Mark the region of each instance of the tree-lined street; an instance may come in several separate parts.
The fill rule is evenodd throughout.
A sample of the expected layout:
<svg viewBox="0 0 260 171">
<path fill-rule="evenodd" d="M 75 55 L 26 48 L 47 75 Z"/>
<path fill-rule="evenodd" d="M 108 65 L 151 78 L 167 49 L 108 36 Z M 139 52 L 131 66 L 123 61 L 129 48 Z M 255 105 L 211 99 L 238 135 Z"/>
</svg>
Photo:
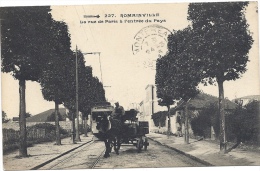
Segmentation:
<svg viewBox="0 0 260 171">
<path fill-rule="evenodd" d="M 19 153 L 16 157 L 23 159 L 30 158 L 29 147 L 39 143 L 55 140 L 51 148 L 55 149 L 60 153 L 66 153 L 66 146 L 73 148 L 84 141 L 89 139 L 87 133 L 96 130 L 98 126 L 92 126 L 92 120 L 100 122 L 105 120 L 100 116 L 96 116 L 99 120 L 91 116 L 93 107 L 97 104 L 108 104 L 112 109 L 115 102 L 127 101 L 134 106 L 139 118 L 133 118 L 140 121 L 142 116 L 150 127 L 146 127 L 151 141 L 147 151 L 137 152 L 136 147 L 123 144 L 118 155 L 113 152 L 110 158 L 103 158 L 105 146 L 102 141 L 91 141 L 43 166 L 39 169 L 76 169 L 97 168 L 176 167 L 194 167 L 209 166 L 205 163 L 218 164 L 225 161 L 221 155 L 225 155 L 244 143 L 258 148 L 260 140 L 259 100 L 254 99 L 245 104 L 242 99 L 233 101 L 226 98 L 224 92 L 226 93 L 224 85 L 227 81 L 237 81 L 242 78 L 249 68 L 250 52 L 256 40 L 255 35 L 251 32 L 247 14 L 247 9 L 251 2 L 218 2 L 216 3 L 188 3 L 186 14 L 187 25 L 179 28 L 172 27 L 168 30 L 157 23 L 148 25 L 145 23 L 138 25 L 138 34 L 127 33 L 123 38 L 120 33 L 115 34 L 113 38 L 108 38 L 108 30 L 117 23 L 116 17 L 125 17 L 132 18 L 145 15 L 131 14 L 119 15 L 105 14 L 106 22 L 110 16 L 115 18 L 104 23 L 100 22 L 94 24 L 104 14 L 82 15 L 92 22 L 88 23 L 90 36 L 100 42 L 97 46 L 104 50 L 108 47 L 110 54 L 104 53 L 107 66 L 104 80 L 117 85 L 111 99 L 107 98 L 109 90 L 104 87 L 112 87 L 104 85 L 100 57 L 100 52 L 88 52 L 79 48 L 77 43 L 81 44 L 84 36 L 76 41 L 72 39 L 76 34 L 68 16 L 63 20 L 55 19 L 53 8 L 49 6 L 13 7 L 1 7 L 0 14 L 1 26 L 1 64 L 2 72 L 11 76 L 18 81 L 19 91 L 19 135 L 19 142 L 15 142 L 17 139 L 15 130 L 9 130 L 11 137 L 5 139 L 4 147 L 9 145 L 11 152 L 19 147 Z M 31 127 L 27 127 L 26 118 L 31 116 L 31 112 L 26 108 L 29 103 L 26 99 L 27 93 L 34 90 L 26 89 L 26 85 L 29 81 L 39 84 L 43 99 L 53 103 L 55 126 L 44 123 Z M 148 61 L 156 63 L 156 69 L 149 73 L 153 79 L 153 85 L 137 71 L 132 67 L 139 65 L 133 56 L 142 54 L 151 57 Z M 205 95 L 199 85 L 215 85 L 218 92 L 218 103 L 213 103 L 210 99 L 215 99 L 209 95 Z M 99 61 L 100 79 L 93 73 L 96 68 L 88 63 L 85 54 L 99 54 Z M 202 145 L 193 145 L 205 139 L 216 134 L 216 139 L 210 137 L 213 142 L 205 143 L 205 148 L 209 147 L 210 151 L 203 153 L 195 152 L 203 149 Z M 61 116 L 59 110 L 60 106 L 64 106 L 66 110 L 65 124 L 70 123 L 70 129 L 60 127 Z M 159 105 L 165 107 L 157 117 L 159 124 L 155 125 L 154 115 Z M 2 110 L 2 123 L 12 123 L 6 111 Z M 179 143 L 182 135 L 170 132 L 175 128 L 184 133 L 183 144 Z M 144 83 L 146 84 L 144 96 L 138 91 L 133 91 Z M 114 126 L 108 116 L 106 126 L 110 129 Z M 161 17 L 159 13 L 148 12 L 147 16 Z M 166 45 L 168 51 L 163 55 L 159 49 Z M 134 131 L 138 132 L 139 123 L 131 119 L 131 124 L 137 124 Z M 129 36 L 133 36 L 136 42 L 132 45 L 128 40 Z M 235 158 L 231 158 L 224 165 L 236 163 Z M 131 44 L 128 49 L 123 49 L 123 55 L 119 45 L 125 46 Z M 44 137 L 37 134 L 38 129 L 44 130 Z M 10 163 L 11 158 L 5 157 L 5 163 Z M 197 103 L 189 104 L 195 98 L 199 99 Z M 42 155 L 40 151 L 33 151 L 34 155 Z M 30 133 L 36 134 L 36 138 L 29 137 Z M 247 164 L 251 162 L 241 160 L 241 164 Z M 128 60 L 124 59 L 124 55 L 134 59 Z M 95 26 L 96 30 L 91 30 L 91 23 Z M 118 40 L 117 44 L 112 43 L 114 38 Z M 164 126 L 167 126 L 167 132 L 162 131 Z M 117 29 L 122 27 L 122 23 L 117 25 Z M 99 29 L 100 34 L 92 34 Z M 203 102 L 205 97 L 209 98 L 207 102 Z M 140 101 L 136 96 L 143 96 Z M 165 21 L 156 19 L 150 21 Z M 206 161 L 203 165 L 200 159 Z M 78 10 L 74 7 L 79 18 Z M 162 42 L 163 36 L 168 35 Z M 136 54 L 132 54 L 135 47 Z M 161 116 L 168 116 L 164 120 Z M 160 124 L 163 119 L 165 125 Z M 258 13 L 258 10 L 249 12 Z M 82 11 L 86 12 L 82 5 Z M 260 80 L 254 80 L 258 84 Z M 66 145 L 62 144 L 65 139 Z M 80 30 L 83 26 L 76 28 Z M 90 45 L 86 43 L 88 49 Z M 183 129 L 179 128 L 183 124 Z M 252 156 L 249 161 L 253 161 Z M 77 22 L 82 24 L 81 20 Z"/>
</svg>

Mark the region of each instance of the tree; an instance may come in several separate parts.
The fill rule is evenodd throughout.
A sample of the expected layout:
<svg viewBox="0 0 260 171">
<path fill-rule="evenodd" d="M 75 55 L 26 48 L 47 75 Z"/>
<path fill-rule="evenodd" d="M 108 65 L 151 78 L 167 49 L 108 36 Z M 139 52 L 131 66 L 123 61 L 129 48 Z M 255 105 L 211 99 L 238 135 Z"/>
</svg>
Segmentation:
<svg viewBox="0 0 260 171">
<path fill-rule="evenodd" d="M 2 111 L 2 123 L 5 123 L 9 121 L 10 119 L 7 118 L 7 116 L 6 112 Z"/>
<path fill-rule="evenodd" d="M 54 121 L 55 123 L 56 119 L 56 112 L 54 112 L 49 116 L 47 118 L 47 122 L 53 122 Z M 58 121 L 64 121 L 65 119 L 60 115 L 62 114 L 58 113 Z M 58 146 L 57 141 L 57 135 L 56 137 L 56 143 Z M 56 127 L 57 129 L 57 125 L 55 125 Z M 57 134 L 57 132 L 55 133 Z M 61 145 L 60 143 L 59 145 Z"/>
<path fill-rule="evenodd" d="M 79 86 L 78 95 L 78 109 L 83 113 L 89 112 L 90 110 L 90 102 L 93 101 L 92 94 L 93 93 L 92 88 L 91 82 L 93 77 L 92 76 L 92 68 L 90 67 L 86 67 L 85 64 L 84 57 L 80 50 L 77 51 L 78 71 L 78 88 Z M 64 92 L 66 92 L 64 102 L 64 106 L 69 109 L 69 116 L 72 121 L 72 133 L 76 133 L 75 126 L 73 126 L 75 124 L 76 110 L 76 72 L 75 74 L 76 66 L 76 54 L 77 53 L 73 52 L 68 56 L 69 62 L 66 66 L 65 74 L 66 76 L 66 81 L 64 84 Z M 73 136 L 73 143 L 75 143 L 75 136 Z M 78 128 L 77 131 L 79 131 Z"/>
<path fill-rule="evenodd" d="M 248 142 L 252 142 L 256 144 L 259 143 L 258 137 L 260 132 L 259 125 L 259 112 L 260 102 L 255 100 L 254 100 L 250 102 L 243 107 L 242 106 L 238 106 L 234 113 L 231 117 L 232 117 L 232 122 L 231 124 L 233 129 L 232 131 L 236 136 L 237 142 L 239 145 L 242 141 L 244 143 L 250 141 Z"/>
<path fill-rule="evenodd" d="M 92 72 L 92 68 L 87 66 L 83 72 L 83 75 L 80 77 L 85 79 L 80 81 L 81 84 L 79 86 L 79 109 L 82 114 L 82 120 L 83 118 L 85 123 L 82 122 L 85 129 L 87 129 L 86 124 L 86 120 L 87 120 L 92 108 L 96 102 L 102 102 L 106 101 L 105 96 L 105 92 L 102 84 L 97 77 L 93 77 Z M 79 74 L 81 74 L 81 72 L 79 69 Z"/>
<path fill-rule="evenodd" d="M 97 77 L 92 77 L 91 84 L 91 96 L 93 99 L 93 101 L 94 103 L 99 102 L 105 102 L 106 100 L 105 95 L 105 91 L 103 87 L 103 85 L 99 80 Z"/>
<path fill-rule="evenodd" d="M 92 72 L 92 67 L 86 66 L 87 67 L 82 67 L 79 69 L 80 81 L 78 82 L 82 83 L 79 85 L 79 110 L 84 113 L 89 113 L 90 110 L 92 106 L 92 99 L 91 94 L 92 96 L 91 90 L 92 92 L 91 82 L 93 77 Z"/>
<path fill-rule="evenodd" d="M 87 66 L 87 67 L 84 68 L 84 70 L 79 70 L 79 75 L 83 74 L 82 75 L 82 77 L 80 77 L 81 81 L 80 80 L 81 84 L 79 86 L 79 111 L 81 112 L 82 116 L 82 125 L 84 129 L 86 129 L 86 120 L 88 119 L 88 115 L 90 114 L 91 109 L 93 106 L 93 101 L 92 103 L 93 98 L 90 96 L 92 95 L 91 91 L 91 81 L 93 76 L 92 73 L 92 67 Z M 85 131 L 85 135 L 86 135 L 87 132 Z"/>
<path fill-rule="evenodd" d="M 47 63 L 44 65 L 43 70 L 39 79 L 42 88 L 42 92 L 44 99 L 55 102 L 55 114 L 56 136 L 56 145 L 61 145 L 59 122 L 59 105 L 63 102 L 65 97 L 63 89 L 63 85 L 66 80 L 65 72 L 66 66 L 69 62 L 67 57 L 70 53 L 70 37 L 67 26 L 64 22 L 53 21 L 48 39 L 50 40 L 51 46 L 52 48 L 50 49 Z"/>
<path fill-rule="evenodd" d="M 49 33 L 49 26 L 52 21 L 50 12 L 51 10 L 49 6 L 42 7 L 9 7 L 1 8 L 0 15 L 2 20 L 1 23 L 1 28 L 2 34 L 1 38 L 2 46 L 2 53 L 1 57 L 2 61 L 2 72 L 10 73 L 15 79 L 19 80 L 20 107 L 19 112 L 20 140 L 19 155 L 23 157 L 27 156 L 27 146 L 26 142 L 27 138 L 26 127 L 25 112 L 26 114 L 25 94 L 25 90 L 26 80 L 37 81 L 41 72 L 42 65 L 45 61 L 49 47 L 48 40 L 47 42 L 46 38 Z"/>
<path fill-rule="evenodd" d="M 69 110 L 68 117 L 71 120 L 72 124 L 71 130 L 72 136 L 72 142 L 73 144 L 76 143 L 75 140 L 75 121 L 76 105 L 76 98 L 75 94 L 76 90 L 76 86 L 75 77 L 76 79 L 75 68 L 76 58 L 75 53 L 71 51 L 67 57 L 69 61 L 65 60 L 67 61 L 64 73 L 66 81 L 63 84 L 63 92 L 67 92 L 63 95 L 65 95 L 63 103 L 64 106 Z"/>
<path fill-rule="evenodd" d="M 95 102 L 105 101 L 105 92 L 102 84 L 98 79 L 98 78 L 92 76 L 92 68 L 90 67 L 86 67 L 85 64 L 84 57 L 80 50 L 77 51 L 78 67 L 78 108 L 83 114 L 84 118 L 89 113 Z M 68 56 L 69 62 L 66 66 L 65 74 L 66 78 L 63 86 L 65 94 L 64 103 L 63 103 L 65 107 L 69 109 L 69 117 L 74 125 L 74 120 L 76 116 L 76 84 L 75 80 L 76 76 L 75 70 L 76 58 L 76 54 L 77 53 L 73 52 Z M 72 126 L 72 132 L 75 133 L 76 131 L 74 130 L 75 126 Z M 73 140 L 73 142 L 75 138 L 74 136 Z"/>
<path fill-rule="evenodd" d="M 205 83 L 210 83 L 217 82 L 219 91 L 219 103 L 220 125 L 220 151 L 226 153 L 226 135 L 225 128 L 224 99 L 224 89 L 223 85 L 224 81 L 235 80 L 241 77 L 241 76 L 246 70 L 246 65 L 248 61 L 248 53 L 251 47 L 253 40 L 248 30 L 248 26 L 244 14 L 245 9 L 249 2 L 222 2 L 220 3 L 190 3 L 188 11 L 188 18 L 192 23 L 194 34 L 194 38 L 197 42 L 193 48 L 195 57 L 200 60 L 200 67 L 202 68 L 206 78 Z"/>
<path fill-rule="evenodd" d="M 158 65 L 161 59 L 164 64 L 159 68 L 157 77 L 161 76 L 164 80 L 163 83 L 157 82 L 162 85 L 162 89 L 166 97 L 169 96 L 172 98 L 165 98 L 169 101 L 173 99 L 176 100 L 182 100 L 185 104 L 185 108 L 184 112 L 185 118 L 185 142 L 189 144 L 188 124 L 189 120 L 188 111 L 187 103 L 189 99 L 195 97 L 199 92 L 198 85 L 201 80 L 201 73 L 199 69 L 195 65 L 197 60 L 194 57 L 192 53 L 193 43 L 192 35 L 193 33 L 190 27 L 188 27 L 183 30 L 173 31 L 173 34 L 169 35 L 168 40 L 168 54 L 161 58 L 158 62 Z M 160 75 L 160 71 L 160 70 L 164 70 L 163 71 Z"/>
<path fill-rule="evenodd" d="M 156 76 L 155 80 L 157 97 L 160 99 L 158 103 L 161 106 L 165 106 L 167 107 L 168 115 L 168 124 L 167 135 L 169 136 L 170 132 L 171 134 L 170 109 L 170 105 L 174 104 L 174 98 L 175 100 L 174 94 L 176 94 L 172 92 L 171 89 L 168 84 L 170 83 L 169 80 L 170 74 L 168 71 L 170 64 L 169 66 L 169 61 L 166 60 L 169 59 L 165 57 L 165 58 L 158 59 L 156 63 Z"/>
<path fill-rule="evenodd" d="M 193 116 L 191 119 L 191 127 L 193 131 L 194 135 L 201 136 L 203 136 L 205 139 L 205 130 L 210 129 L 212 125 L 214 127 L 212 128 L 217 128 L 215 127 L 215 122 L 218 121 L 215 117 L 216 117 L 215 114 L 216 116 L 218 106 L 214 103 L 210 103 L 208 104 L 198 112 L 198 114 Z M 214 129 L 214 130 L 216 134 L 217 132 L 218 134 L 218 130 Z M 219 124 L 217 125 L 218 126 L 219 126 Z M 217 127 L 218 128 L 220 127 Z"/>
</svg>

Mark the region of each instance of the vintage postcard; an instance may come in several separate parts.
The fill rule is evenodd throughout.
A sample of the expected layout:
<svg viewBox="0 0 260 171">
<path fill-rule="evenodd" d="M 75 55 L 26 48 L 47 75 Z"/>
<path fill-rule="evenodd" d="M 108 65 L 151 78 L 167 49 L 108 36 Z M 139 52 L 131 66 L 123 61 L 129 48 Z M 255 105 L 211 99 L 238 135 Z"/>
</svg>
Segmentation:
<svg viewBox="0 0 260 171">
<path fill-rule="evenodd" d="M 0 6 L 1 38 L 2 132 L 3 170 L 65 170 L 88 169 L 176 168 L 185 167 L 192 169 L 216 166 L 252 166 L 260 166 L 260 124 L 259 109 L 260 101 L 258 1 L 200 2 L 173 2 L 164 3 L 82 4 Z"/>
</svg>

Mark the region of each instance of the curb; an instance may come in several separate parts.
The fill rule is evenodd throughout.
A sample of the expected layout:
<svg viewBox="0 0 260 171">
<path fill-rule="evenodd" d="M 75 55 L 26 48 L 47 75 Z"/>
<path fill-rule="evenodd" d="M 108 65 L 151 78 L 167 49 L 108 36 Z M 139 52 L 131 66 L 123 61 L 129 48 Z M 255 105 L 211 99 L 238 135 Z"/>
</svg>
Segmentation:
<svg viewBox="0 0 260 171">
<path fill-rule="evenodd" d="M 83 146 L 84 145 L 85 145 L 91 142 L 92 140 L 93 142 L 93 137 L 92 139 L 82 144 L 67 151 L 49 160 L 45 161 L 45 162 L 33 167 L 34 168 L 28 169 L 31 170 L 36 170 L 53 161 L 71 152 Z"/>
<path fill-rule="evenodd" d="M 153 139 L 154 138 L 148 137 L 149 139 L 155 142 L 156 142 L 161 145 L 171 149 L 190 158 L 207 166 L 214 166 L 214 165 L 199 158 L 184 152 L 173 147 L 169 146 L 165 144 L 162 144 L 162 143 L 158 141 Z"/>
</svg>

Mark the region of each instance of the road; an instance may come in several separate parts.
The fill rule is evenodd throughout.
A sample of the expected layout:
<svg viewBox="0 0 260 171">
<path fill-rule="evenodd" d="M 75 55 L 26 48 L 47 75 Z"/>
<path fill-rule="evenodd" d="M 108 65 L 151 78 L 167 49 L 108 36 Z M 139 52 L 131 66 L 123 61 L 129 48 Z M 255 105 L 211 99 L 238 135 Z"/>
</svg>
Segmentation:
<svg viewBox="0 0 260 171">
<path fill-rule="evenodd" d="M 103 158 L 104 148 L 104 144 L 100 141 L 96 141 L 88 144 L 48 164 L 41 168 L 45 170 L 56 169 L 62 170 L 67 169 L 83 169 L 96 168 L 103 169 L 126 168 L 151 168 L 174 167 L 192 167 L 200 167 L 204 165 L 190 158 L 175 151 L 150 140 L 149 144 L 147 151 L 142 151 L 141 153 L 137 153 L 136 147 L 132 145 L 122 145 L 120 150 L 120 154 L 116 155 L 112 150 L 111 157 L 107 158 Z"/>
</svg>

